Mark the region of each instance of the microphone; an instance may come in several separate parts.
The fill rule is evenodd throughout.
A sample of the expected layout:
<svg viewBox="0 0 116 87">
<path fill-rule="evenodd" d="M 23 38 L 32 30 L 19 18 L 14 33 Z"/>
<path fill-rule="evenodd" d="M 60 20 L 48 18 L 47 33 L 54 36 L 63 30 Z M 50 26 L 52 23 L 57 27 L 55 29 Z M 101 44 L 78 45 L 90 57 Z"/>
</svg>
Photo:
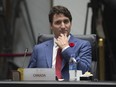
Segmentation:
<svg viewBox="0 0 116 87">
<path fill-rule="evenodd" d="M 28 51 L 28 48 L 26 48 L 24 54 L 24 58 L 23 56 L 24 60 L 22 67 L 17 69 L 18 70 L 13 70 L 12 73 L 12 80 L 14 81 L 18 81 L 23 80 L 23 76 L 24 66 L 26 60 L 26 56 Z"/>
<path fill-rule="evenodd" d="M 24 58 L 23 56 L 24 60 L 22 67 L 23 68 L 24 68 L 25 60 L 26 62 L 26 57 L 28 50 L 28 48 L 26 48 L 24 52 Z"/>
</svg>

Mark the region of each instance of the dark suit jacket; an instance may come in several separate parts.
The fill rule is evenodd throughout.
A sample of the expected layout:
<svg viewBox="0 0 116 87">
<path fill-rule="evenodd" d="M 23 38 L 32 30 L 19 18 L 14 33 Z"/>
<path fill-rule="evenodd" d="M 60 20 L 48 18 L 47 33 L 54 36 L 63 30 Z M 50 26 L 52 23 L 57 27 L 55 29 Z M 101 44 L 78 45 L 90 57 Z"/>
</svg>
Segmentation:
<svg viewBox="0 0 116 87">
<path fill-rule="evenodd" d="M 77 63 L 77 68 L 78 70 L 82 70 L 83 73 L 87 71 L 90 71 L 91 67 L 91 58 L 92 60 L 91 53 L 91 46 L 89 42 L 87 41 L 76 38 L 72 35 L 71 36 L 69 42 L 70 43 L 74 43 L 75 45 L 74 47 L 70 47 L 63 51 L 62 54 L 63 59 L 62 66 L 62 71 L 61 71 L 63 79 L 68 80 L 69 80 L 69 60 L 72 56 L 76 59 Z M 51 40 L 43 42 L 43 43 L 36 45 L 35 46 L 33 49 L 32 55 L 30 61 L 29 66 L 28 64 L 28 68 L 52 68 L 52 61 L 53 45 L 53 39 L 51 39 Z"/>
</svg>

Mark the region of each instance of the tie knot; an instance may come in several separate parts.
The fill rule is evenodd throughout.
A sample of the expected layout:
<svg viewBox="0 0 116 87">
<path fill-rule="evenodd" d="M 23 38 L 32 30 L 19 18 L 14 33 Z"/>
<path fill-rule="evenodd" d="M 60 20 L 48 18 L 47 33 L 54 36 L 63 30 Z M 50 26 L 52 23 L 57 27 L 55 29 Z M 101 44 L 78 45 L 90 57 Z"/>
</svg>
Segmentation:
<svg viewBox="0 0 116 87">
<path fill-rule="evenodd" d="M 61 52 L 62 49 L 60 48 L 58 48 L 58 52 Z"/>
</svg>

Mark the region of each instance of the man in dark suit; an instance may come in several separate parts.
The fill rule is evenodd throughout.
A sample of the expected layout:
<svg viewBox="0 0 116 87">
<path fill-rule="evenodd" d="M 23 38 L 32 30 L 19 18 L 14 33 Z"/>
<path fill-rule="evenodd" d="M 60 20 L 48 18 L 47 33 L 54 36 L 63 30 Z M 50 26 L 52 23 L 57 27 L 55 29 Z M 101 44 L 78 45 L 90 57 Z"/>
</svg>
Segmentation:
<svg viewBox="0 0 116 87">
<path fill-rule="evenodd" d="M 37 45 L 35 45 L 35 47 L 33 49 L 32 55 L 29 63 L 28 68 L 55 68 L 61 65 L 58 65 L 55 67 L 56 60 L 57 50 L 59 47 L 61 50 L 61 58 L 62 56 L 61 70 L 58 72 L 61 73 L 61 77 L 57 79 L 60 79 L 69 80 L 69 62 L 70 58 L 75 58 L 75 59 L 77 63 L 77 69 L 82 71 L 84 73 L 91 70 L 91 58 L 92 60 L 91 53 L 91 46 L 89 42 L 84 40 L 79 39 L 73 36 L 70 32 L 72 24 L 72 17 L 70 12 L 66 7 L 62 6 L 53 6 L 51 10 L 50 11 L 49 15 L 49 19 L 51 30 L 52 30 L 54 34 L 54 38 L 52 39 Z"/>
</svg>

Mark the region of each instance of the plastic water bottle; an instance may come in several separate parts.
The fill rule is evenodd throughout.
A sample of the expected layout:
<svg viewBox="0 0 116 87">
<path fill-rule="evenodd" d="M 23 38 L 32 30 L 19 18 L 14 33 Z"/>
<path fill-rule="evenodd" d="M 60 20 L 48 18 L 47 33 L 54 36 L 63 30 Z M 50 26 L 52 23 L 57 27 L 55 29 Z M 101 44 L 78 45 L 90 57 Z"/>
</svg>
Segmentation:
<svg viewBox="0 0 116 87">
<path fill-rule="evenodd" d="M 70 62 L 69 63 L 69 70 L 76 70 L 76 63 Z"/>
<path fill-rule="evenodd" d="M 70 80 L 74 81 L 75 80 L 76 82 L 77 78 L 77 64 L 75 60 L 75 58 L 72 58 L 69 62 L 69 68 Z"/>
</svg>

